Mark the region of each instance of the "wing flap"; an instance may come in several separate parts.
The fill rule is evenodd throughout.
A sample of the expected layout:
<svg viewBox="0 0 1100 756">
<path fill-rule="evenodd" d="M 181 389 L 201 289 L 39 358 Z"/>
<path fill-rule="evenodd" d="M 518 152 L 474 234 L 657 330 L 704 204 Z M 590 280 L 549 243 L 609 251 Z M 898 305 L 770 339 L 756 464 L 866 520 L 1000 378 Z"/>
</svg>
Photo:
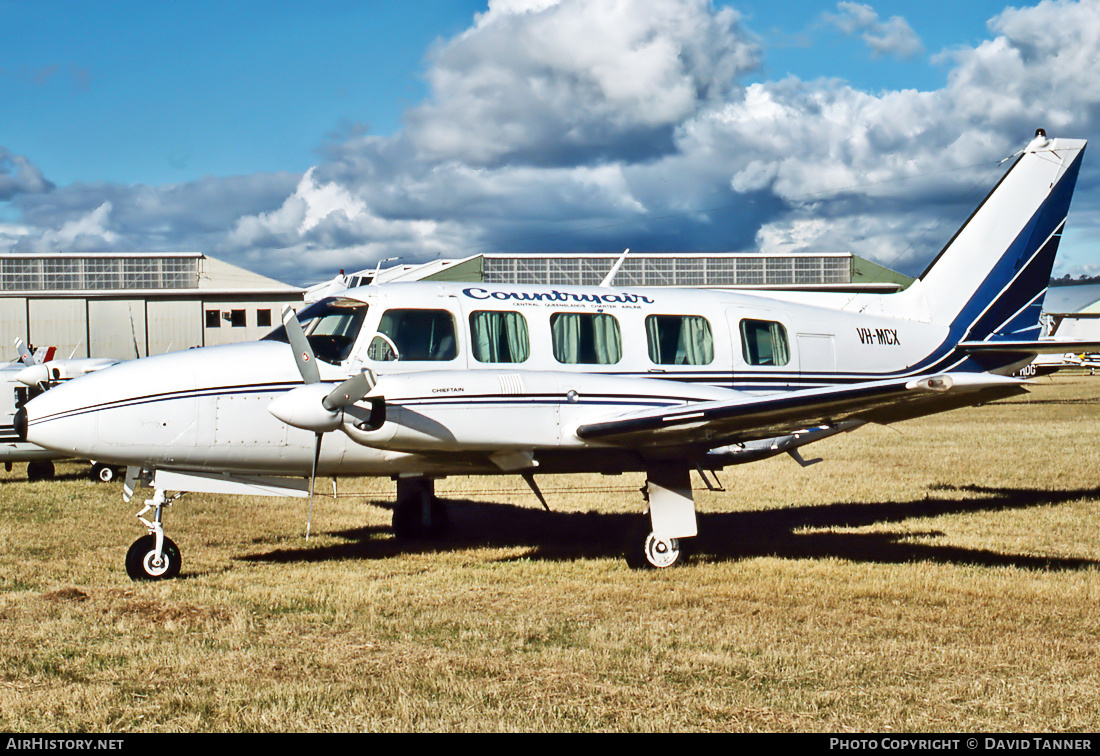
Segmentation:
<svg viewBox="0 0 1100 756">
<path fill-rule="evenodd" d="M 690 445 L 707 447 L 776 437 L 817 426 L 827 426 L 850 420 L 880 423 L 891 422 L 989 401 L 1026 392 L 1026 381 L 1004 376 L 976 373 L 954 373 L 917 379 L 862 382 L 846 386 L 801 390 L 779 394 L 747 395 L 731 400 L 701 402 L 670 409 L 666 408 L 624 414 L 579 426 L 575 434 L 582 439 L 616 445 L 646 446 Z"/>
</svg>

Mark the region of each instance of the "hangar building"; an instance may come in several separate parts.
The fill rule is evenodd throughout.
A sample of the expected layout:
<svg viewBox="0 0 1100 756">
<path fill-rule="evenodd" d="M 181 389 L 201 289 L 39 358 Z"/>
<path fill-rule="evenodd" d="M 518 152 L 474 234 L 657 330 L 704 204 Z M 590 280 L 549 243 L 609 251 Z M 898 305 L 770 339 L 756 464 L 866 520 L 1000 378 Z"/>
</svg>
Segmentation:
<svg viewBox="0 0 1100 756">
<path fill-rule="evenodd" d="M 764 255 L 739 253 L 638 253 L 627 256 L 615 279 L 616 286 L 671 286 L 784 290 L 892 292 L 905 288 L 913 279 L 849 253 Z M 485 253 L 459 259 L 441 260 L 415 265 L 400 265 L 378 270 L 366 269 L 311 288 L 307 299 L 314 299 L 328 292 L 369 283 L 376 280 L 380 283 L 421 280 L 462 281 L 466 282 L 559 285 L 599 285 L 621 255 L 617 254 L 549 254 L 539 253 L 507 254 Z"/>
<path fill-rule="evenodd" d="M 283 305 L 301 303 L 305 291 L 198 253 L 113 253 L 107 254 L 0 254 L 0 354 L 15 359 L 14 341 L 17 337 L 34 346 L 57 346 L 57 357 L 103 357 L 127 359 L 194 347 L 258 339 L 279 323 Z"/>
</svg>

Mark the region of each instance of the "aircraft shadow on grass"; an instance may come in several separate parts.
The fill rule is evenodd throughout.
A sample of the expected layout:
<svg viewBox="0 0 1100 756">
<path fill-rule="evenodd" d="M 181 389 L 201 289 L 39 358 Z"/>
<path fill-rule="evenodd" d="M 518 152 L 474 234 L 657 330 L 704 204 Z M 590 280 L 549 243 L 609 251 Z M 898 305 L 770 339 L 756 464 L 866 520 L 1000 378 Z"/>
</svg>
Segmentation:
<svg viewBox="0 0 1100 756">
<path fill-rule="evenodd" d="M 858 562 L 893 563 L 923 562 L 1046 570 L 1076 570 L 1100 566 L 1100 560 L 1019 554 L 933 543 L 914 543 L 913 538 L 943 536 L 943 532 L 902 529 L 861 533 L 827 532 L 829 528 L 849 529 L 958 514 L 1020 510 L 1100 497 L 1100 488 L 1051 491 L 1026 488 L 993 488 L 978 486 L 935 486 L 929 497 L 905 502 L 842 503 L 752 512 L 699 514 L 699 536 L 690 542 L 690 553 L 699 561 L 730 561 L 765 556 L 793 559 L 841 559 Z M 327 546 L 284 549 L 239 557 L 245 560 L 278 563 L 332 561 L 350 559 L 382 559 L 402 554 L 450 551 L 476 547 L 529 548 L 522 558 L 548 560 L 615 558 L 621 555 L 623 536 L 638 515 L 611 513 L 565 513 L 512 505 L 447 499 L 451 529 L 447 537 L 403 542 L 390 537 L 389 527 L 368 527 L 328 533 L 345 542 Z M 936 495 L 936 491 L 964 491 L 981 497 L 962 500 Z M 381 507 L 389 503 L 371 502 Z"/>
</svg>

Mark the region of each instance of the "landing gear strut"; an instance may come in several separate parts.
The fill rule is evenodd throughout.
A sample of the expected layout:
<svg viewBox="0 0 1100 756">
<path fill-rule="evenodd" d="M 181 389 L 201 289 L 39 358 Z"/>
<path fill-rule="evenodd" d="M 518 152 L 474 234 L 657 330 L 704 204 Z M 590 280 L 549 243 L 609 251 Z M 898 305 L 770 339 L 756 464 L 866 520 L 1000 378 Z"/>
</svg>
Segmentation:
<svg viewBox="0 0 1100 756">
<path fill-rule="evenodd" d="M 405 540 L 441 537 L 449 531 L 449 519 L 446 507 L 434 494 L 434 481 L 426 478 L 398 478 L 397 483 L 397 494 L 392 520 L 392 526 L 395 537 Z"/>
<path fill-rule="evenodd" d="M 164 535 L 162 521 L 163 509 L 182 494 L 177 494 L 170 498 L 166 498 L 163 491 L 155 489 L 152 498 L 145 501 L 145 506 L 136 516 L 149 529 L 149 534 L 138 539 L 133 543 L 128 551 L 125 562 L 127 574 L 133 581 L 170 579 L 178 576 L 181 565 L 181 554 L 177 545 Z M 142 516 L 150 510 L 154 510 L 153 521 L 147 520 Z"/>
</svg>

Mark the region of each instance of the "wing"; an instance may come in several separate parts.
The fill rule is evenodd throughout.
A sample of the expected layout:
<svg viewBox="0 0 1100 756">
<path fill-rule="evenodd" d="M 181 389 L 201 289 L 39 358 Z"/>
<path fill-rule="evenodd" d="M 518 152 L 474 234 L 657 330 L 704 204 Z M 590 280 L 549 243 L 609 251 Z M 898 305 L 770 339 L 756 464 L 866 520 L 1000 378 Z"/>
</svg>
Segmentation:
<svg viewBox="0 0 1100 756">
<path fill-rule="evenodd" d="M 1036 341 L 998 341 L 962 342 L 957 345 L 958 349 L 964 352 L 977 355 L 984 354 L 1057 354 L 1072 353 L 1076 354 L 1096 352 L 1100 352 L 1100 342 L 1094 341 L 1070 341 L 1048 340 L 1044 339 Z"/>
<path fill-rule="evenodd" d="M 628 413 L 581 425 L 576 432 L 579 438 L 616 446 L 694 446 L 710 448 L 721 445 L 783 436 L 816 426 L 831 426 L 846 421 L 889 423 L 990 401 L 1026 392 L 1026 381 L 1004 376 L 981 373 L 953 373 L 916 379 L 863 382 L 846 386 L 801 390 L 779 394 L 749 395 L 730 400 L 703 402 L 683 406 Z"/>
</svg>

